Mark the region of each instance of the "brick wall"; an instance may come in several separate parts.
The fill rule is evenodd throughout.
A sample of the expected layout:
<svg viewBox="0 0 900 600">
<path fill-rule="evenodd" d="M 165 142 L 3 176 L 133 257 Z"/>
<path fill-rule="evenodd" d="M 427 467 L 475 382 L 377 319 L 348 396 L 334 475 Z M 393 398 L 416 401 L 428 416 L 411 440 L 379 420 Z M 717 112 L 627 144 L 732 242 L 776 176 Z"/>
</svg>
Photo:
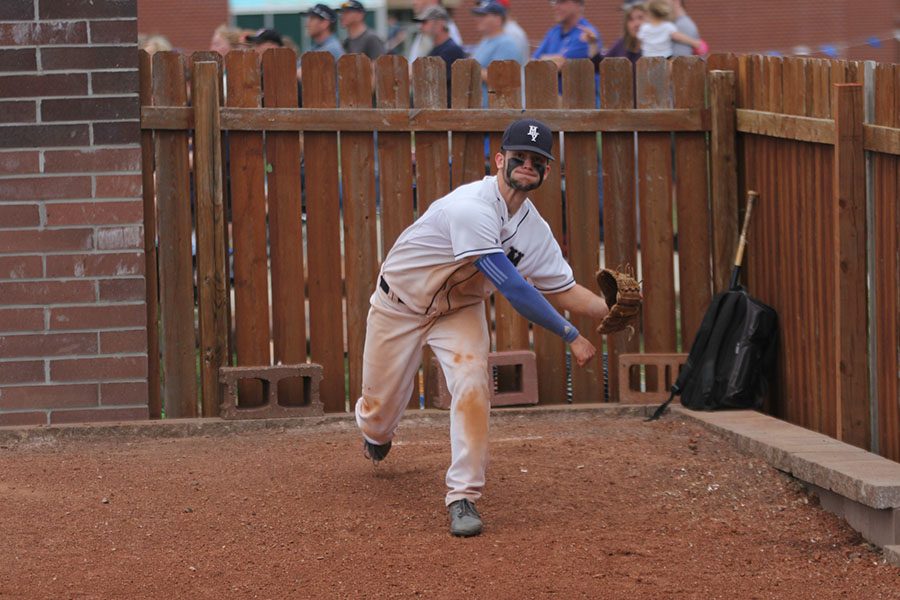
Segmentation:
<svg viewBox="0 0 900 600">
<path fill-rule="evenodd" d="M 147 418 L 146 321 L 142 224 L 135 0 L 1 0 L 0 5 L 0 426 Z"/>
<path fill-rule="evenodd" d="M 200 50 L 208 50 L 214 29 L 229 21 L 228 0 L 195 0 L 188 2 L 181 0 L 138 0 L 138 29 L 141 34 L 163 34 L 177 48 L 189 53 Z"/>
<path fill-rule="evenodd" d="M 884 41 L 881 48 L 873 48 L 865 42 L 872 35 L 891 35 L 898 24 L 900 9 L 897 0 L 796 0 L 790 3 L 779 0 L 758 0 L 752 3 L 715 0 L 684 0 L 689 13 L 697 24 L 702 36 L 715 52 L 762 53 L 773 49 L 788 53 L 794 46 L 805 45 L 816 51 L 820 44 L 851 41 L 859 45 L 847 50 L 840 58 L 900 62 L 900 44 L 894 40 Z M 548 0 L 511 0 L 511 14 L 527 32 L 534 49 L 553 23 L 553 14 Z M 604 44 L 609 46 L 622 35 L 621 0 L 585 0 L 585 15 L 600 31 Z M 479 38 L 468 3 L 462 2 L 453 14 L 466 43 L 476 43 Z"/>
</svg>

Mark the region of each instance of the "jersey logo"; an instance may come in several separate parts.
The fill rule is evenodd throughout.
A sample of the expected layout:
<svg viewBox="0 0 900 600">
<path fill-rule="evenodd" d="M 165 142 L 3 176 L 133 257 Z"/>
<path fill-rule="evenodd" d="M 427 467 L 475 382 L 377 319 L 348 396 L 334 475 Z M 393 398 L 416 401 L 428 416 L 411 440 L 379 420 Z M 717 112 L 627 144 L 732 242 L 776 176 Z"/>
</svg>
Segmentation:
<svg viewBox="0 0 900 600">
<path fill-rule="evenodd" d="M 525 255 L 514 247 L 511 247 L 507 255 L 507 256 L 510 261 L 514 266 L 518 266 L 519 263 L 524 256 Z"/>
<path fill-rule="evenodd" d="M 530 125 L 529 128 L 527 135 L 531 137 L 531 142 L 536 142 L 537 138 L 538 138 L 539 134 L 537 126 L 533 125 Z"/>
</svg>

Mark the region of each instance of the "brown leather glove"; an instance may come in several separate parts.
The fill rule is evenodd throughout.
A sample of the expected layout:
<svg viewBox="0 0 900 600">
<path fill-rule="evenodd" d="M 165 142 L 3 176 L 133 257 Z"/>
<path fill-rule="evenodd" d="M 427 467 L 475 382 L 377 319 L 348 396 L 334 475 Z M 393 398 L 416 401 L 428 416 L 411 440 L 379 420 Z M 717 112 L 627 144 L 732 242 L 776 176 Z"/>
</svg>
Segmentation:
<svg viewBox="0 0 900 600">
<path fill-rule="evenodd" d="M 600 289 L 609 309 L 609 313 L 601 322 L 597 329 L 599 334 L 611 334 L 627 329 L 635 330 L 640 316 L 642 301 L 640 283 L 635 280 L 633 271 L 630 266 L 626 266 L 623 270 L 618 270 L 606 268 L 599 271 L 596 276 Z"/>
</svg>

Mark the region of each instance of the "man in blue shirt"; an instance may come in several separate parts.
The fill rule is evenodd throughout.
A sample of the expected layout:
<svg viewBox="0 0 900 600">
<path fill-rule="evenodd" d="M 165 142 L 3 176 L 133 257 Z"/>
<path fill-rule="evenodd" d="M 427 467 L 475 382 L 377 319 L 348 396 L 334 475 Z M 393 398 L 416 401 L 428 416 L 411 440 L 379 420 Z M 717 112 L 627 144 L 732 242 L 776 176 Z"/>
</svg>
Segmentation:
<svg viewBox="0 0 900 600">
<path fill-rule="evenodd" d="M 336 11 L 324 4 L 315 4 L 308 14 L 306 24 L 306 29 L 312 41 L 310 51 L 329 51 L 336 59 L 344 54 L 344 49 L 341 43 L 333 33 L 338 19 Z"/>
<path fill-rule="evenodd" d="M 478 30 L 483 36 L 479 44 L 474 50 L 472 55 L 482 67 L 482 78 L 486 82 L 488 65 L 495 60 L 521 60 L 521 54 L 514 39 L 503 31 L 506 18 L 506 8 L 496 0 L 483 0 L 472 12 L 476 15 Z"/>
<path fill-rule="evenodd" d="M 603 46 L 599 38 L 599 34 L 594 26 L 583 17 L 584 5 L 584 0 L 551 0 L 557 23 L 554 27 L 550 29 L 532 57 L 541 60 L 552 60 L 560 69 L 567 59 L 590 58 L 588 43 L 582 39 L 582 28 L 586 28 L 596 35 L 598 48 Z"/>
</svg>

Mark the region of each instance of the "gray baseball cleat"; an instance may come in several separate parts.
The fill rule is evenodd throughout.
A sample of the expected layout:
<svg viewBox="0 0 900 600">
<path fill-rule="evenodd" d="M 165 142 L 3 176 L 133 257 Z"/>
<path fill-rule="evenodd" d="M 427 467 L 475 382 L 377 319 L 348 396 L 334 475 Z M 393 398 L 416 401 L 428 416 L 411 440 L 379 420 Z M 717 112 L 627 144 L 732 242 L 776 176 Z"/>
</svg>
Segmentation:
<svg viewBox="0 0 900 600">
<path fill-rule="evenodd" d="M 391 440 L 384 444 L 378 445 L 371 443 L 367 440 L 364 439 L 364 443 L 363 448 L 365 457 L 373 461 L 373 463 L 377 465 L 381 461 L 387 456 L 392 444 Z"/>
<path fill-rule="evenodd" d="M 450 530 L 454 536 L 467 537 L 479 535 L 482 532 L 483 524 L 479 514 L 476 509 L 474 503 L 466 499 L 462 499 L 448 504 L 448 509 L 451 523 Z"/>
</svg>

